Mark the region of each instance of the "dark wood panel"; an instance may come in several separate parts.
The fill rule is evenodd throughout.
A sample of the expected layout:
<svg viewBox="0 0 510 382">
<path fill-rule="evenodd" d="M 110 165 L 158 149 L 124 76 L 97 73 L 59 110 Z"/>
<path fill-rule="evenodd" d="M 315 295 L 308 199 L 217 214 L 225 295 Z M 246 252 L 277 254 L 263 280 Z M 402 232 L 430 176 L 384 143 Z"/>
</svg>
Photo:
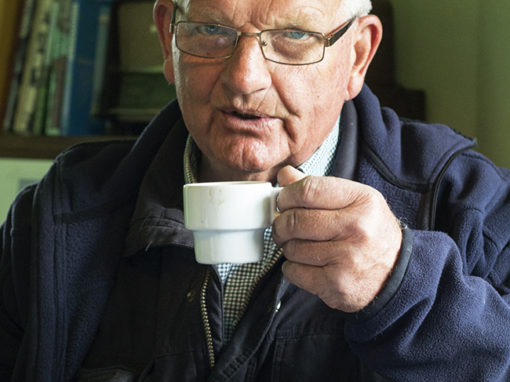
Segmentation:
<svg viewBox="0 0 510 382">
<path fill-rule="evenodd" d="M 76 144 L 84 142 L 99 141 L 103 141 L 117 139 L 132 139 L 132 137 L 126 136 L 87 136 L 65 137 L 53 137 L 41 136 L 33 137 L 27 136 L 27 137 L 5 134 L 0 136 L 0 157 L 19 158 L 46 159 L 53 159 L 61 152 L 67 148 Z"/>
</svg>

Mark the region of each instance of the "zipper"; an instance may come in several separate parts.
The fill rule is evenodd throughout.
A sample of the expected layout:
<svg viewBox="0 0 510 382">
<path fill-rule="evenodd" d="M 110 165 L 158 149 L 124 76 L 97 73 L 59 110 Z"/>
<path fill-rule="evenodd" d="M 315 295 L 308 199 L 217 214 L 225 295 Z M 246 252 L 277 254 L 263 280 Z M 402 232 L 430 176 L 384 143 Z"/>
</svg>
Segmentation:
<svg viewBox="0 0 510 382">
<path fill-rule="evenodd" d="M 209 321 L 206 303 L 206 293 L 209 282 L 211 277 L 210 272 L 211 272 L 209 266 L 206 271 L 204 282 L 201 289 L 200 304 L 202 318 L 206 340 L 207 347 L 210 367 L 214 369 L 215 363 L 214 347 L 213 344 L 212 333 Z"/>
<path fill-rule="evenodd" d="M 207 267 L 204 282 L 201 289 L 200 298 L 200 302 L 201 314 L 204 328 L 210 368 L 213 369 L 215 365 L 215 357 L 214 350 L 211 327 L 209 321 L 206 303 L 206 292 L 211 276 L 211 268 Z M 265 268 L 258 279 L 259 280 L 271 269 L 281 257 L 283 253 L 283 249 L 279 248 L 269 263 Z M 242 306 L 242 315 L 245 312 L 250 298 L 248 298 L 248 301 L 245 301 Z M 250 287 L 249 296 L 253 293 L 255 287 L 258 283 L 258 281 Z M 279 311 L 279 304 L 275 310 Z"/>
<path fill-rule="evenodd" d="M 451 157 L 447 161 L 441 170 L 437 178 L 434 183 L 433 192 L 429 208 L 428 225 L 426 228 L 428 230 L 436 230 L 435 224 L 434 224 L 437 212 L 437 206 L 439 198 L 440 187 L 443 179 L 447 171 L 454 160 L 464 152 L 475 148 L 477 144 L 473 144 L 473 145 L 463 148 L 453 153 Z"/>
</svg>

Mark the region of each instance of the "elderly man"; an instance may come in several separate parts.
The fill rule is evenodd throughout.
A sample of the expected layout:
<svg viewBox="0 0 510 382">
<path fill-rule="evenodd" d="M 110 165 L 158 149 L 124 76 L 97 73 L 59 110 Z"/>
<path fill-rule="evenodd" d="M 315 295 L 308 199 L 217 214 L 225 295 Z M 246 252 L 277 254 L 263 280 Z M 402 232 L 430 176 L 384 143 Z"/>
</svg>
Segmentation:
<svg viewBox="0 0 510 382">
<path fill-rule="evenodd" d="M 41 184 L 23 190 L 13 205 L 1 233 L 0 368 L 2 380 L 97 381 L 171 380 L 176 381 L 383 381 L 502 381 L 510 379 L 510 248 L 510 171 L 498 168 L 472 149 L 474 143 L 445 127 L 401 120 L 391 110 L 380 107 L 376 98 L 364 84 L 365 73 L 383 34 L 379 18 L 369 14 L 370 1 L 354 0 L 157 0 L 153 11 L 163 50 L 165 78 L 176 86 L 178 100 L 161 111 L 135 143 L 125 141 L 79 145 L 60 156 Z M 263 260 L 257 263 L 208 266 L 195 263 L 191 233 L 183 227 L 182 188 L 184 183 L 225 180 L 266 180 L 284 186 L 278 197 L 279 216 L 266 232 Z"/>
</svg>

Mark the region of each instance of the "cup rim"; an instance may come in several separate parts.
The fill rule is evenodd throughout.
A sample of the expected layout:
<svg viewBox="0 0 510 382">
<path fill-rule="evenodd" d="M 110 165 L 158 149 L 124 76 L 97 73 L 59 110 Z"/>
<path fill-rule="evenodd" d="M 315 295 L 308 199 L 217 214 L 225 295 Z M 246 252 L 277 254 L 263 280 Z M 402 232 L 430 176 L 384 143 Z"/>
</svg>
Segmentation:
<svg viewBox="0 0 510 382">
<path fill-rule="evenodd" d="M 184 185 L 184 187 L 195 187 L 199 188 L 201 187 L 222 186 L 228 187 L 232 186 L 253 185 L 266 185 L 268 184 L 272 186 L 271 182 L 267 181 L 219 181 L 217 182 L 205 182 L 189 183 Z"/>
</svg>

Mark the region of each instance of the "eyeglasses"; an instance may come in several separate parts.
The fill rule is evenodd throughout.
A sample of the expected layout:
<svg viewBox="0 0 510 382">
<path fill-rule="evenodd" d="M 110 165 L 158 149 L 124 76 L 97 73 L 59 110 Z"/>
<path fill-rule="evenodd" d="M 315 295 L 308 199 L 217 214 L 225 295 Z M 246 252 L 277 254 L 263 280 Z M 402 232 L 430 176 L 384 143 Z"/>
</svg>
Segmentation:
<svg viewBox="0 0 510 382">
<path fill-rule="evenodd" d="M 245 33 L 224 25 L 189 21 L 183 21 L 175 22 L 176 12 L 177 7 L 174 7 L 170 29 L 170 33 L 174 34 L 177 48 L 184 53 L 194 56 L 209 59 L 227 59 L 233 55 L 241 36 L 250 36 L 257 37 L 263 55 L 266 60 L 285 65 L 307 65 L 317 63 L 323 60 L 326 47 L 330 47 L 344 35 L 357 17 L 352 18 L 330 33 L 326 35 L 322 33 L 290 28 L 264 30 L 257 33 Z"/>
</svg>

